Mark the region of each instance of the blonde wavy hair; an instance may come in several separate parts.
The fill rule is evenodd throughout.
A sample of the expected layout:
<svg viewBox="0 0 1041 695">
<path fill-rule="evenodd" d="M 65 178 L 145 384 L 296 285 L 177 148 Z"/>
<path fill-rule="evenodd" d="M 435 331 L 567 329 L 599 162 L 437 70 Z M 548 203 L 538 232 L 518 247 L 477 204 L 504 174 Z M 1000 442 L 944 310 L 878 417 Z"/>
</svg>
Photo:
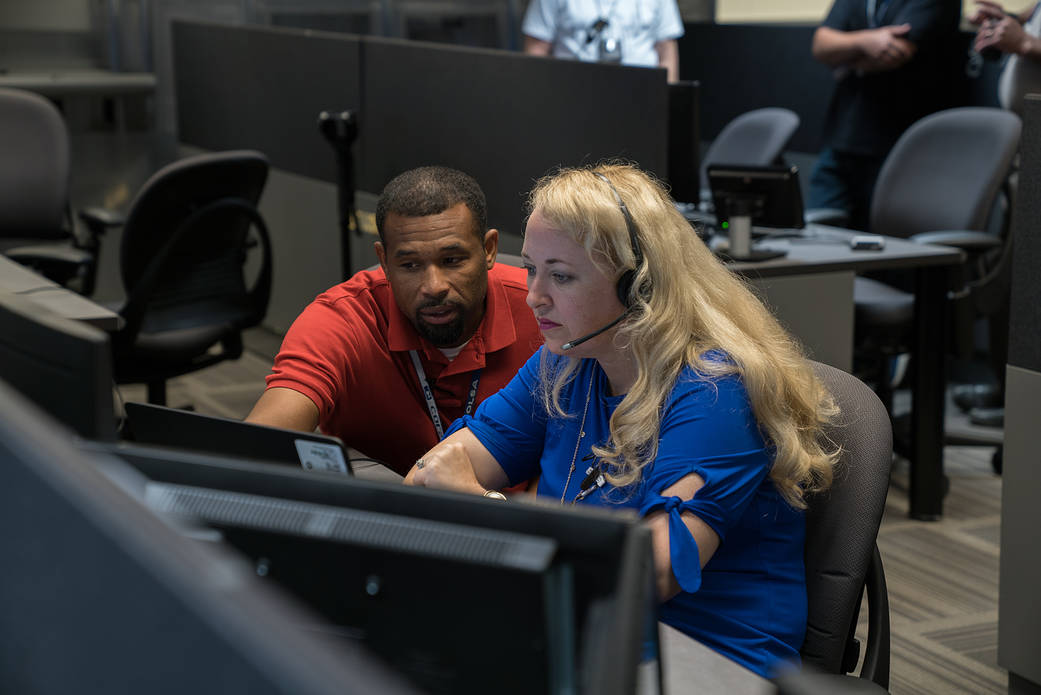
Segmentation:
<svg viewBox="0 0 1041 695">
<path fill-rule="evenodd" d="M 636 271 L 630 312 L 617 331 L 614 345 L 633 354 L 639 372 L 636 380 L 611 417 L 609 443 L 592 448 L 607 464 L 611 484 L 622 488 L 640 482 L 643 468 L 656 457 L 661 411 L 682 370 L 688 365 L 707 381 L 735 373 L 740 376 L 764 438 L 776 451 L 770 475 L 781 495 L 795 508 L 805 508 L 804 494 L 828 488 L 839 451 L 823 434 L 823 426 L 839 412 L 832 398 L 814 374 L 801 349 L 741 279 L 727 269 L 699 239 L 660 183 L 633 165 L 611 163 L 588 168 L 563 169 L 540 180 L 529 194 L 528 215 L 534 211 L 585 248 L 594 264 L 616 278 L 637 265 L 627 226 L 610 186 L 594 174 L 604 175 L 617 190 L 633 218 L 644 261 Z M 560 391 L 574 376 L 580 360 L 571 357 L 563 368 L 551 369 L 544 354 L 542 397 L 548 412 L 567 417 L 560 403 Z M 711 350 L 724 352 L 728 361 L 704 357 Z"/>
</svg>

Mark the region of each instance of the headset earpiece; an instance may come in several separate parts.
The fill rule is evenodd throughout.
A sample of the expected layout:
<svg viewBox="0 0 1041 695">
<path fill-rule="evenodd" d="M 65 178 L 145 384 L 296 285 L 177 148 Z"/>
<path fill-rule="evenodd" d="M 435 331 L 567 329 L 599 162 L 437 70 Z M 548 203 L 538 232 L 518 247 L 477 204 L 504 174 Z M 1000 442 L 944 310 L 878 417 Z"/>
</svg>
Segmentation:
<svg viewBox="0 0 1041 695">
<path fill-rule="evenodd" d="M 635 280 L 635 271 L 630 269 L 625 271 L 619 278 L 616 287 L 617 295 L 620 302 L 629 310 L 634 302 L 632 294 L 633 284 Z"/>
<path fill-rule="evenodd" d="M 643 264 L 643 256 L 638 237 L 635 224 L 629 211 L 617 190 L 608 178 L 599 172 L 591 172 L 610 187 L 625 221 L 629 235 L 636 268 L 624 271 L 617 281 L 616 290 L 619 301 L 629 310 L 634 304 L 633 287 L 636 277 L 636 270 Z"/>
</svg>

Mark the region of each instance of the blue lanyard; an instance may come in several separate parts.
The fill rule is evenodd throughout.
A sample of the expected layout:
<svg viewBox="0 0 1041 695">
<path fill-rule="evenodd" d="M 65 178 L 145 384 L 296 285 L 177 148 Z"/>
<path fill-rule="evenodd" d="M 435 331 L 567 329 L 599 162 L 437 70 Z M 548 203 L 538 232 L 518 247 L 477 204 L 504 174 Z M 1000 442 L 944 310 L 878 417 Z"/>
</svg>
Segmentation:
<svg viewBox="0 0 1041 695">
<path fill-rule="evenodd" d="M 418 354 L 417 350 L 409 350 L 410 356 L 424 395 L 425 401 L 439 441 L 444 438 L 444 429 L 438 411 L 437 405 L 431 388 L 427 379 Z M 474 406 L 480 380 L 482 369 L 478 369 L 473 372 L 471 384 L 464 410 L 464 415 L 470 415 Z"/>
</svg>

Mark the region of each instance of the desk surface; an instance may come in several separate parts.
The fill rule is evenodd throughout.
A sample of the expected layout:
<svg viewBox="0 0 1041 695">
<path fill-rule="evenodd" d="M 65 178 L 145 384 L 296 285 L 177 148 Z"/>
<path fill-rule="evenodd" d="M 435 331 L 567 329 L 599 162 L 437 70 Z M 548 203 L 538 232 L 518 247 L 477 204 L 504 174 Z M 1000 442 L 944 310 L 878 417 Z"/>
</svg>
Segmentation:
<svg viewBox="0 0 1041 695">
<path fill-rule="evenodd" d="M 950 265 L 960 262 L 965 254 L 951 247 L 923 244 L 899 238 L 885 237 L 885 248 L 881 250 L 851 250 L 848 240 L 858 233 L 849 230 L 821 225 L 807 225 L 804 237 L 763 239 L 757 243 L 757 247 L 787 251 L 787 256 L 756 263 L 736 262 L 728 264 L 734 271 L 746 276 L 765 277 L 850 270 L 860 272 L 875 270 Z"/>
<path fill-rule="evenodd" d="M 89 69 L 69 70 L 32 71 L 16 71 L 0 74 L 0 87 L 4 87 L 28 90 L 46 96 L 57 96 L 80 94 L 102 94 L 108 96 L 127 94 L 149 94 L 155 91 L 156 85 L 155 75 L 151 73 L 118 72 L 99 69 Z"/>
<path fill-rule="evenodd" d="M 698 695 L 708 693 L 724 693 L 728 695 L 773 695 L 777 690 L 772 683 L 669 626 L 659 623 L 663 671 L 663 688 L 665 695 Z"/>
<path fill-rule="evenodd" d="M 62 317 L 82 321 L 106 331 L 118 330 L 122 324 L 122 318 L 116 313 L 103 306 L 97 304 L 85 297 L 60 286 L 30 269 L 0 255 L 0 290 L 20 295 L 29 300 L 36 305 Z"/>
</svg>

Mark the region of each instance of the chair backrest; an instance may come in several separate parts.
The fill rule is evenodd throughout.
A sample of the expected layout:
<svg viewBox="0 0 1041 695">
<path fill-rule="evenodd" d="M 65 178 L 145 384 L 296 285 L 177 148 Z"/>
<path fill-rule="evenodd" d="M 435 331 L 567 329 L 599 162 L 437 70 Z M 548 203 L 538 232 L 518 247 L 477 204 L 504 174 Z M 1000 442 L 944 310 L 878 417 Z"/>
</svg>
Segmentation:
<svg viewBox="0 0 1041 695">
<path fill-rule="evenodd" d="M 757 165 L 762 166 L 777 163 L 801 120 L 795 112 L 784 108 L 770 107 L 747 112 L 730 121 L 713 141 L 701 161 L 701 189 L 708 190 L 707 168 L 711 164 Z"/>
<path fill-rule="evenodd" d="M 801 652 L 804 661 L 827 673 L 840 673 L 849 630 L 856 617 L 868 570 L 872 560 L 888 488 L 892 454 L 892 431 L 889 416 L 878 397 L 859 379 L 828 365 L 813 363 L 815 371 L 842 411 L 825 433 L 843 449 L 831 488 L 808 498 L 805 556 L 808 608 L 807 632 Z"/>
<path fill-rule="evenodd" d="M 0 88 L 0 238 L 22 238 L 62 239 L 70 237 L 65 222 L 68 202 L 70 159 L 67 129 L 60 113 L 54 105 L 38 95 L 20 90 Z"/>
<path fill-rule="evenodd" d="M 140 321 L 162 330 L 223 321 L 243 328 L 260 322 L 266 310 L 271 284 L 270 240 L 256 207 L 266 181 L 269 166 L 266 157 L 257 151 L 242 150 L 199 155 L 182 159 L 159 170 L 146 182 L 131 205 L 124 229 L 121 247 L 121 273 L 128 300 L 122 312 L 131 333 Z M 253 287 L 248 289 L 245 265 L 250 226 L 258 232 L 262 254 L 260 268 Z"/>
<path fill-rule="evenodd" d="M 985 231 L 989 214 L 1001 187 L 1009 172 L 1019 142 L 1021 122 L 1018 116 L 998 108 L 966 107 L 938 112 L 917 121 L 903 134 L 885 159 L 874 189 L 870 213 L 870 232 L 905 238 L 922 232 L 956 230 Z"/>
</svg>

